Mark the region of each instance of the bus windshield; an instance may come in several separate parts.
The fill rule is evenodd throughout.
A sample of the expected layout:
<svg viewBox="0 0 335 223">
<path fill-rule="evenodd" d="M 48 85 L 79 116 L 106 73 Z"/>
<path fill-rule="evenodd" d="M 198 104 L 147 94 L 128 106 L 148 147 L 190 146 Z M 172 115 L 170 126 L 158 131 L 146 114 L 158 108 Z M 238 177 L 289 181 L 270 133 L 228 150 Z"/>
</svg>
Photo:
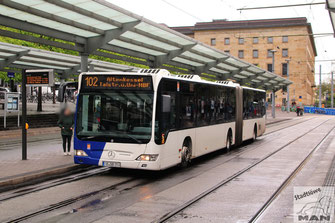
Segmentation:
<svg viewBox="0 0 335 223">
<path fill-rule="evenodd" d="M 136 143 L 140 144 L 149 142 L 151 138 L 153 101 L 153 91 L 111 91 L 107 91 L 80 93 L 77 111 L 76 134 L 79 140 L 108 142 L 131 143 Z"/>
</svg>

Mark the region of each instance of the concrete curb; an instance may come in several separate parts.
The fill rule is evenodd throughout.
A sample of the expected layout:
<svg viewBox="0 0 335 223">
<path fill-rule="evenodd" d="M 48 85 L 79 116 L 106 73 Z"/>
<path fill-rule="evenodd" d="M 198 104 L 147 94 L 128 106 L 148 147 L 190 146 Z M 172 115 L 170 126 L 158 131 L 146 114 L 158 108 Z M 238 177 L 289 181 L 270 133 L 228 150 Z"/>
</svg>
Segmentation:
<svg viewBox="0 0 335 223">
<path fill-rule="evenodd" d="M 70 164 L 64 167 L 60 167 L 48 170 L 49 171 L 45 171 L 34 173 L 27 173 L 26 175 L 15 177 L 5 180 L 0 181 L 0 191 L 8 190 L 11 189 L 31 184 L 36 183 L 43 180 L 47 180 L 58 177 L 58 176 L 68 172 L 72 172 L 77 171 L 84 168 L 85 166 L 87 169 L 87 166 L 86 166 Z"/>
</svg>

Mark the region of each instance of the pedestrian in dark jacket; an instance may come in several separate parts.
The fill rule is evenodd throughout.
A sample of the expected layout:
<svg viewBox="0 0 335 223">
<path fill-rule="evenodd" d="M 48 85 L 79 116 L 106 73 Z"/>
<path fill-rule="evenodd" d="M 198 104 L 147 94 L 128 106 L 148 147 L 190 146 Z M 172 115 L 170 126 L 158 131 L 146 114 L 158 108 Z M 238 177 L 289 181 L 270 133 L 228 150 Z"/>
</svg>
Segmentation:
<svg viewBox="0 0 335 223">
<path fill-rule="evenodd" d="M 71 112 L 68 108 L 65 108 L 64 112 L 62 112 L 58 121 L 58 125 L 61 129 L 61 133 L 63 142 L 63 147 L 64 155 L 70 155 L 71 140 L 73 132 L 74 121 L 73 116 Z M 66 153 L 66 151 L 66 142 L 68 148 Z"/>
</svg>

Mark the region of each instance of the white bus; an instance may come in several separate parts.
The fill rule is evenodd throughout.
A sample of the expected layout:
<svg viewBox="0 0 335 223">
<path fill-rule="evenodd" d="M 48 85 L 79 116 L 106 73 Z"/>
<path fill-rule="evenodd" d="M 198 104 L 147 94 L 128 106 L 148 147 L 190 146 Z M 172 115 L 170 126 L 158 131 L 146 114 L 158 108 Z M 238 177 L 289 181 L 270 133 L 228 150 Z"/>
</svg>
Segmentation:
<svg viewBox="0 0 335 223">
<path fill-rule="evenodd" d="M 224 148 L 230 149 L 232 145 L 239 145 L 245 140 L 254 139 L 265 132 L 265 91 L 251 88 L 243 87 L 228 81 L 220 82 L 213 82 L 202 80 L 198 75 L 184 75 L 178 76 L 170 74 L 167 70 L 151 69 L 145 69 L 135 73 L 82 73 L 79 77 L 79 92 L 77 105 L 74 141 L 75 154 L 74 159 L 75 163 L 114 167 L 153 170 L 162 170 L 178 164 L 186 167 L 193 158 Z"/>
</svg>

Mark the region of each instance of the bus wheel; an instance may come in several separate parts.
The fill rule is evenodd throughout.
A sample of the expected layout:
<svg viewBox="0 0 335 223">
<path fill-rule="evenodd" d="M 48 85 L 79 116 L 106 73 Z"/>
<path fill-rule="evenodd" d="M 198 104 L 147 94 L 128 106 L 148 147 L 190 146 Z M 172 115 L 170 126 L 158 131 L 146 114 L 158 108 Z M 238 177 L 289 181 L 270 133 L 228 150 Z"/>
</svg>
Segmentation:
<svg viewBox="0 0 335 223">
<path fill-rule="evenodd" d="M 228 152 L 230 152 L 232 145 L 232 136 L 230 130 L 227 135 L 226 146 L 227 153 Z"/>
<path fill-rule="evenodd" d="M 184 168 L 190 165 L 191 161 L 192 153 L 192 144 L 190 140 L 185 140 L 185 143 L 184 141 L 181 153 L 181 163 L 180 165 L 183 169 Z"/>
<path fill-rule="evenodd" d="M 257 128 L 255 125 L 253 133 L 252 140 L 255 141 L 257 137 Z"/>
</svg>

